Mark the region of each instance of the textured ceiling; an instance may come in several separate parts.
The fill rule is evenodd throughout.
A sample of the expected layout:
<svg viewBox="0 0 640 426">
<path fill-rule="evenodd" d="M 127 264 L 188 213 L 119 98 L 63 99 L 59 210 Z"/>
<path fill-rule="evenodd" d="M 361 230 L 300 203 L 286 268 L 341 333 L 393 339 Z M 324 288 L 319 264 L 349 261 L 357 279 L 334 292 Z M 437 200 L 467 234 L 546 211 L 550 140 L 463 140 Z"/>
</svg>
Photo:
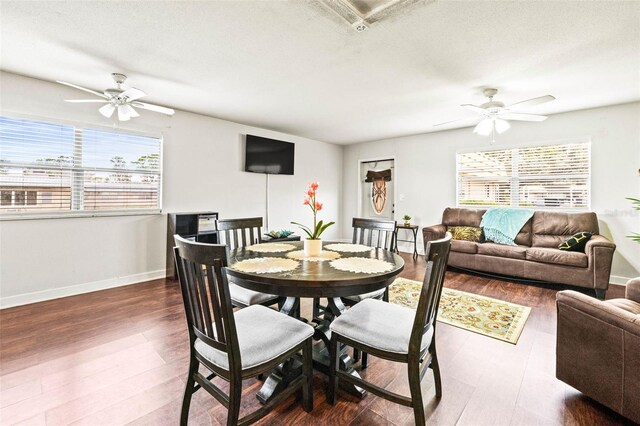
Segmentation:
<svg viewBox="0 0 640 426">
<path fill-rule="evenodd" d="M 1 69 L 51 81 L 63 80 L 100 90 L 112 85 L 109 72 L 125 72 L 131 84 L 148 92 L 145 101 L 334 143 L 350 143 L 441 130 L 448 127 L 432 128 L 435 123 L 468 116 L 472 121 L 452 124 L 449 128 L 472 125 L 474 116 L 458 106 L 463 103 L 483 103 L 481 87 L 494 86 L 501 90 L 496 99 L 509 103 L 546 94 L 557 96 L 557 100 L 531 109 L 534 113 L 553 113 L 640 100 L 640 2 L 521 2 L 451 1 L 419 2 L 372 24 L 368 30 L 358 34 L 343 19 L 317 1 L 116 2 L 36 1 L 5 1 L 0 2 Z M 93 108 L 79 103 L 76 108 Z"/>
</svg>

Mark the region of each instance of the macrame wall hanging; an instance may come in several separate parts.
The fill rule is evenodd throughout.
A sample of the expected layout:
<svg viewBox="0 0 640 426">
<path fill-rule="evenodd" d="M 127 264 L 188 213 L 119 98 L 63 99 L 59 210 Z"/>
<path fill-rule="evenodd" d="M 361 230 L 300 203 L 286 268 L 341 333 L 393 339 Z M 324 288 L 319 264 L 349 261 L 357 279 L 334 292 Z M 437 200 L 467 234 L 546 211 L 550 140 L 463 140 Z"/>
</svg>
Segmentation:
<svg viewBox="0 0 640 426">
<path fill-rule="evenodd" d="M 365 182 L 372 183 L 371 200 L 374 211 L 377 215 L 383 212 L 387 199 L 387 189 L 386 182 L 391 182 L 391 169 L 380 171 L 368 171 L 366 177 Z"/>
</svg>

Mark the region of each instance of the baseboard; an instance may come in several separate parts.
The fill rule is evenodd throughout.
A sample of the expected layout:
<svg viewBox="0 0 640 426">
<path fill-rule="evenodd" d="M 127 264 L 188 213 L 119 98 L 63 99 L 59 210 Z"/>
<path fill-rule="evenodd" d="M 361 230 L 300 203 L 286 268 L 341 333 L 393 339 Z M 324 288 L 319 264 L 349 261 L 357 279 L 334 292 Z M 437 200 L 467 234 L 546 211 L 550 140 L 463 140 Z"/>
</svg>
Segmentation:
<svg viewBox="0 0 640 426">
<path fill-rule="evenodd" d="M 626 277 L 610 275 L 610 284 L 613 284 L 625 286 L 630 279 L 631 281 L 631 277 Z"/>
<path fill-rule="evenodd" d="M 139 283 L 156 279 L 164 278 L 166 274 L 166 269 L 147 272 L 121 277 L 97 281 L 70 286 L 6 297 L 0 297 L 0 309 L 8 308 L 65 297 L 101 290 Z"/>
</svg>

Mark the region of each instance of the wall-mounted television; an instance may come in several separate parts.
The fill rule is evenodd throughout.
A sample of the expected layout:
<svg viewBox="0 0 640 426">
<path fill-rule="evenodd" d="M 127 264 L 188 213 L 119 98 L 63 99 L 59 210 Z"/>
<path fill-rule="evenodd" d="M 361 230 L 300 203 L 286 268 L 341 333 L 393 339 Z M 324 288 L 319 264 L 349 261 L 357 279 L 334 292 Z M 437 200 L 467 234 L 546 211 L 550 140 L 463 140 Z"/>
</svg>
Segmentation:
<svg viewBox="0 0 640 426">
<path fill-rule="evenodd" d="M 294 175 L 294 164 L 295 144 L 288 142 L 251 135 L 246 135 L 245 164 L 245 171 L 257 173 Z"/>
</svg>

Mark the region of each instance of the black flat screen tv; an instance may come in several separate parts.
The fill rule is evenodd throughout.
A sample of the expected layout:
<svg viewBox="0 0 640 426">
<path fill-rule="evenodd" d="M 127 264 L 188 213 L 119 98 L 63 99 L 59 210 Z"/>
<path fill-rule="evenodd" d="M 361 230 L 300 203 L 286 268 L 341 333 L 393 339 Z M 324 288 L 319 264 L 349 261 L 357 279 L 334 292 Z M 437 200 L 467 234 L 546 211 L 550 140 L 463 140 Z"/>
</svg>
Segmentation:
<svg viewBox="0 0 640 426">
<path fill-rule="evenodd" d="M 294 162 L 295 144 L 287 142 L 251 135 L 246 135 L 245 164 L 245 171 L 257 173 L 294 175 Z"/>
</svg>

